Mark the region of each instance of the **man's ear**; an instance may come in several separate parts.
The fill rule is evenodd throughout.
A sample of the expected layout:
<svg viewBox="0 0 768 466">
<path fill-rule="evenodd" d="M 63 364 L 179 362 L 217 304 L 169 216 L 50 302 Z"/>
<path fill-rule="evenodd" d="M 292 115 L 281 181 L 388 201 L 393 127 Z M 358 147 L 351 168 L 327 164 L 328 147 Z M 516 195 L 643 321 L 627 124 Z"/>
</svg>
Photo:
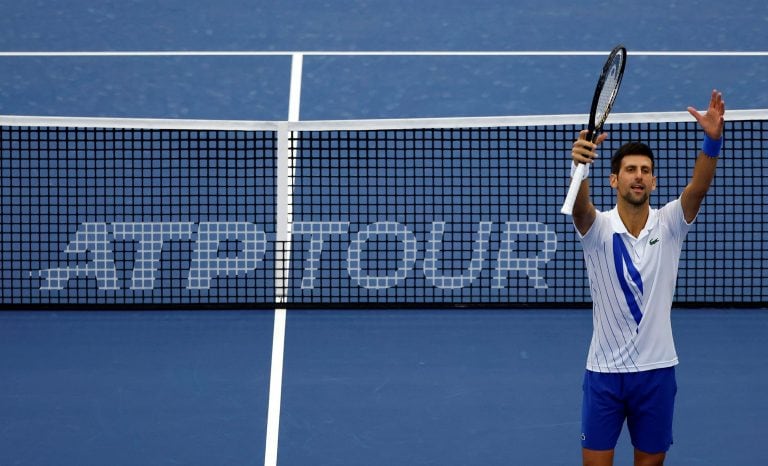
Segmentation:
<svg viewBox="0 0 768 466">
<path fill-rule="evenodd" d="M 616 174 L 611 173 L 609 177 L 610 186 L 615 189 L 618 185 L 618 178 Z"/>
</svg>

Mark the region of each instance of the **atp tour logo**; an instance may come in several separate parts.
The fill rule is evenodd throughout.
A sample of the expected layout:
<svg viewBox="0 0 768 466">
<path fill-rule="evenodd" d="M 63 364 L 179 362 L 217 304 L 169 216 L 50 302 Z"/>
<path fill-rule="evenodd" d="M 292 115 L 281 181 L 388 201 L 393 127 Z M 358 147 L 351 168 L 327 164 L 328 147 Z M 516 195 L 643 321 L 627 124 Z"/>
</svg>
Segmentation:
<svg viewBox="0 0 768 466">
<path fill-rule="evenodd" d="M 501 232 L 498 250 L 488 251 L 493 222 L 478 222 L 474 237 L 471 257 L 463 271 L 446 274 L 442 266 L 446 221 L 432 221 L 424 244 L 419 244 L 415 235 L 407 225 L 398 222 L 384 221 L 363 225 L 356 231 L 352 231 L 350 222 L 313 221 L 292 223 L 290 235 L 293 243 L 307 245 L 300 270 L 289 270 L 289 277 L 300 278 L 301 290 L 309 292 L 317 288 L 323 273 L 321 258 L 327 242 L 342 234 L 349 238 L 345 259 L 332 267 L 345 268 L 352 285 L 375 290 L 383 290 L 402 285 L 414 275 L 419 247 L 423 247 L 422 274 L 427 285 L 449 290 L 471 286 L 489 262 L 492 268 L 492 288 L 505 288 L 509 278 L 521 273 L 527 276 L 533 288 L 547 289 L 542 267 L 553 258 L 557 248 L 557 235 L 546 224 L 535 222 L 505 222 L 499 226 Z M 72 278 L 94 278 L 99 290 L 153 290 L 161 267 L 161 252 L 167 243 L 177 241 L 193 242 L 185 283 L 188 290 L 206 290 L 216 286 L 217 278 L 246 277 L 262 266 L 274 268 L 282 265 L 276 260 L 265 260 L 269 244 L 268 236 L 260 225 L 247 222 L 87 222 L 81 224 L 62 252 L 63 256 L 84 255 L 88 258 L 76 264 L 44 269 L 30 275 L 37 275 L 42 281 L 40 289 L 51 291 L 64 290 Z M 395 250 L 397 267 L 370 268 L 364 258 L 368 242 L 383 240 Z M 116 242 L 134 242 L 133 268 L 127 283 L 120 283 L 113 245 Z M 540 247 L 535 256 L 520 257 L 515 244 L 523 236 L 534 237 Z M 225 243 L 238 242 L 237 254 L 222 253 Z"/>
</svg>

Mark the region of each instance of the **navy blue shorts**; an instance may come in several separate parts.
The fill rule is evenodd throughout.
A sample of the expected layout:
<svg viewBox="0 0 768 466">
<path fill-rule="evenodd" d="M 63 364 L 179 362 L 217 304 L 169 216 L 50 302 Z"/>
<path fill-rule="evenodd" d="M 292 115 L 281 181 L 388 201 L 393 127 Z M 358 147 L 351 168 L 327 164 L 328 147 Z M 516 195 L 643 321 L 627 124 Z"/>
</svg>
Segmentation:
<svg viewBox="0 0 768 466">
<path fill-rule="evenodd" d="M 672 428 L 674 401 L 677 390 L 674 367 L 631 373 L 600 373 L 586 370 L 583 387 L 582 426 L 582 447 L 593 450 L 610 450 L 615 449 L 625 418 L 633 446 L 640 451 L 653 454 L 667 451 L 672 443 Z"/>
</svg>

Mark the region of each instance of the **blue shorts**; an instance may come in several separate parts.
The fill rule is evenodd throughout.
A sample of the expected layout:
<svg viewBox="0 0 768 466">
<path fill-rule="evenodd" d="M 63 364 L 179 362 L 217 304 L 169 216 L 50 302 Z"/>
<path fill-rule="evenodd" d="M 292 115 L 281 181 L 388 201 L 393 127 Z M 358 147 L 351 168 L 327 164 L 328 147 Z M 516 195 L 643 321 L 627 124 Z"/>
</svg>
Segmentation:
<svg viewBox="0 0 768 466">
<path fill-rule="evenodd" d="M 582 416 L 582 447 L 593 450 L 610 450 L 615 449 L 625 418 L 633 446 L 640 451 L 653 454 L 667 451 L 672 443 L 672 428 L 674 401 L 677 390 L 674 367 L 631 373 L 600 373 L 587 370 L 584 378 Z"/>
</svg>

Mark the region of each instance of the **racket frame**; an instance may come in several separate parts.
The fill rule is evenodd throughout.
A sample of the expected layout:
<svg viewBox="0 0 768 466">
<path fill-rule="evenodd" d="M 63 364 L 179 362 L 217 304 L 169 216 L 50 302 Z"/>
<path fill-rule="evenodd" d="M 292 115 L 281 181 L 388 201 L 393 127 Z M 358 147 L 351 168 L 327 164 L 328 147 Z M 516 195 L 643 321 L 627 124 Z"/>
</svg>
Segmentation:
<svg viewBox="0 0 768 466">
<path fill-rule="evenodd" d="M 626 48 L 622 45 L 617 45 L 610 53 L 603 67 L 593 96 L 588 124 L 587 140 L 594 143 L 599 135 L 616 99 L 623 76 L 626 63 Z M 568 215 L 572 215 L 573 207 L 587 168 L 586 164 L 578 164 L 573 174 L 565 200 L 561 209 L 561 213 Z M 620 55 L 621 57 L 616 84 L 611 93 L 607 106 L 598 121 L 597 111 L 603 89 L 613 66 L 615 58 Z"/>
</svg>

